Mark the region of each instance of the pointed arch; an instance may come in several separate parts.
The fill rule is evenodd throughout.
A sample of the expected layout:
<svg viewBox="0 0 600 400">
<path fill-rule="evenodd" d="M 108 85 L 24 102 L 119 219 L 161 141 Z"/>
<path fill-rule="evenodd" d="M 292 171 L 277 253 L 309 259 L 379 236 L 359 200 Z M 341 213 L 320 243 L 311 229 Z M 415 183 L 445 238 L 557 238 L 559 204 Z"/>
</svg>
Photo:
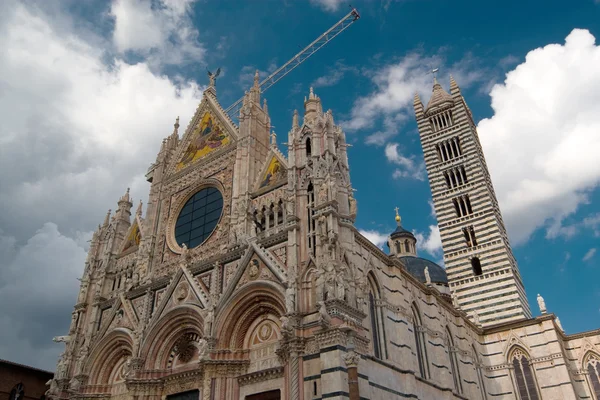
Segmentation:
<svg viewBox="0 0 600 400">
<path fill-rule="evenodd" d="M 448 344 L 448 353 L 451 369 L 455 390 L 459 393 L 463 393 L 463 389 L 461 380 L 460 367 L 457 356 L 457 349 L 455 346 L 451 331 L 449 326 L 445 326 Z"/>
<path fill-rule="evenodd" d="M 426 379 L 430 377 L 430 373 L 428 359 L 426 342 L 425 337 L 425 330 L 422 325 L 422 321 L 419 309 L 416 303 L 414 301 L 411 306 L 411 311 L 412 309 L 414 323 L 413 324 L 413 328 L 415 340 L 415 345 L 418 364 L 420 373 L 422 377 Z"/>
<path fill-rule="evenodd" d="M 186 335 L 194 334 L 200 337 L 204 337 L 203 326 L 203 321 L 198 308 L 188 304 L 183 304 L 172 309 L 163 315 L 150 327 L 141 347 L 141 352 L 146 358 L 145 369 L 163 369 L 169 366 L 171 354 L 177 340 Z"/>
<path fill-rule="evenodd" d="M 273 283 L 265 281 L 260 281 L 247 284 L 240 290 L 227 300 L 217 311 L 217 316 L 215 322 L 214 332 L 220 332 L 217 342 L 217 348 L 242 349 L 244 346 L 244 342 L 247 333 L 254 321 L 261 316 L 266 314 L 271 315 L 278 319 L 286 313 L 285 299 L 281 289 Z"/>
<path fill-rule="evenodd" d="M 300 309 L 304 312 L 310 313 L 315 311 L 317 302 L 316 279 L 316 269 L 311 260 L 302 277 L 300 289 Z"/>
<path fill-rule="evenodd" d="M 511 366 L 513 378 L 513 384 L 519 400 L 540 400 L 534 369 L 530 361 L 531 358 L 523 347 L 515 345 L 509 352 L 508 362 Z"/>
<path fill-rule="evenodd" d="M 372 270 L 367 273 L 367 279 L 369 290 L 368 298 L 369 300 L 369 315 L 371 336 L 373 347 L 373 355 L 377 358 L 382 358 L 385 351 L 385 331 L 381 307 L 377 307 L 377 301 L 381 299 L 381 290 L 377 278 Z"/>
<path fill-rule="evenodd" d="M 108 385 L 114 383 L 122 374 L 122 369 L 126 362 L 133 354 L 133 342 L 131 334 L 128 329 L 118 328 L 109 333 L 99 342 L 95 345 L 91 353 L 84 370 L 90 378 L 88 385 Z"/>
<path fill-rule="evenodd" d="M 595 400 L 600 400 L 600 355 L 592 351 L 588 351 L 583 357 L 583 361 L 582 368 L 585 372 L 590 392 Z"/>
<path fill-rule="evenodd" d="M 473 358 L 476 369 L 480 391 L 482 396 L 481 398 L 484 400 L 488 399 L 487 398 L 487 397 L 484 380 L 483 375 L 482 366 L 478 353 L 474 344 L 472 344 L 472 346 Z"/>
</svg>

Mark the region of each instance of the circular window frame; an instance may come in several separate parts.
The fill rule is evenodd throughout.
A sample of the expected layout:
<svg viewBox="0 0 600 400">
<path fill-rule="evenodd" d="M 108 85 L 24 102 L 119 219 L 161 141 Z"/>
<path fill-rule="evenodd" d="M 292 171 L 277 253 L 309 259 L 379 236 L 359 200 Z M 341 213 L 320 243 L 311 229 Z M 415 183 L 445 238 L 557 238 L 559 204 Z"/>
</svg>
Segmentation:
<svg viewBox="0 0 600 400">
<path fill-rule="evenodd" d="M 183 195 L 177 202 L 177 206 L 170 215 L 167 224 L 167 244 L 170 250 L 178 254 L 182 253 L 183 249 L 177 242 L 175 235 L 175 227 L 180 214 L 183 208 L 186 204 L 195 194 L 204 189 L 213 187 L 219 191 L 223 199 L 223 204 L 220 216 L 215 227 L 209 236 L 201 243 L 192 249 L 196 249 L 202 247 L 221 227 L 221 223 L 225 214 L 226 202 L 225 190 L 221 182 L 215 179 L 208 179 L 184 191 Z"/>
</svg>

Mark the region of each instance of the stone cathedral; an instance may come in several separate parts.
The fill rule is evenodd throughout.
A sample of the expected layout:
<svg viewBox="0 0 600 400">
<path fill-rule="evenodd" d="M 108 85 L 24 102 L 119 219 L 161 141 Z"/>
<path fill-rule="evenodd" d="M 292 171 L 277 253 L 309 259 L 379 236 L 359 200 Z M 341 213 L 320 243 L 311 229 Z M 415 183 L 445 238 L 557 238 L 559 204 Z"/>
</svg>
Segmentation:
<svg viewBox="0 0 600 400">
<path fill-rule="evenodd" d="M 50 399 L 188 400 L 447 399 L 501 400 L 600 399 L 600 330 L 567 335 L 538 294 L 539 317 L 532 317 L 515 258 L 512 252 L 472 116 L 455 80 L 450 80 L 450 94 L 436 81 L 426 107 L 415 94 L 414 106 L 442 239 L 446 269 L 416 255 L 416 238 L 396 214 L 397 229 L 388 236 L 389 254 L 369 242 L 354 226 L 357 210 L 348 163 L 346 136 L 312 89 L 304 102 L 304 114 L 293 113 L 284 156 L 271 129 L 267 102 L 262 100 L 257 75 L 243 102 L 238 123 L 231 120 L 218 102 L 213 78 L 190 123 L 180 138 L 178 120 L 146 174 L 151 189 L 144 214 L 141 202 L 135 210 L 128 191 L 118 200 L 116 212 L 108 214 L 93 236 L 68 334 L 54 339 L 66 343 L 46 395 Z"/>
</svg>

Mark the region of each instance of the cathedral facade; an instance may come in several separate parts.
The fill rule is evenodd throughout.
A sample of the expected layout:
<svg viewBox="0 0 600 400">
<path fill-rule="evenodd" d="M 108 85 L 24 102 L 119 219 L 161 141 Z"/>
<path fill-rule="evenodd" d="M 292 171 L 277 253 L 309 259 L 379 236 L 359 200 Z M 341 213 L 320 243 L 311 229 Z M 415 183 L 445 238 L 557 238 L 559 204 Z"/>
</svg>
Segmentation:
<svg viewBox="0 0 600 400">
<path fill-rule="evenodd" d="M 400 215 L 396 214 L 397 229 L 388 238 L 389 255 L 370 242 L 354 226 L 357 210 L 349 170 L 345 134 L 312 90 L 304 103 L 303 118 L 295 111 L 287 140 L 287 157 L 279 149 L 256 75 L 254 85 L 245 96 L 237 124 L 229 118 L 217 100 L 213 79 L 181 139 L 178 120 L 171 135 L 164 139 L 157 157 L 146 176 L 151 185 L 145 214 L 141 203 L 134 212 L 128 190 L 93 236 L 68 334 L 57 339 L 67 345 L 46 395 L 53 399 L 191 400 L 408 399 L 600 399 L 600 330 L 566 336 L 558 320 L 538 298 L 542 315 L 532 318 L 516 263 L 510 247 L 470 111 L 454 80 L 448 94 L 436 83 L 426 108 L 416 96 L 415 109 L 443 243 L 446 269 L 417 256 L 415 235 L 403 227 Z"/>
</svg>

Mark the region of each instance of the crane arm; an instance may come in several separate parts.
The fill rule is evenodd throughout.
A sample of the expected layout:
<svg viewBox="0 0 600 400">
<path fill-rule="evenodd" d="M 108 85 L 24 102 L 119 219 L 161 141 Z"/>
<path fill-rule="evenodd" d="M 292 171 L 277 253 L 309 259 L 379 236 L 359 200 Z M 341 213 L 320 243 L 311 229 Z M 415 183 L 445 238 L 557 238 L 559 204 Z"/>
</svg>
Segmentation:
<svg viewBox="0 0 600 400">
<path fill-rule="evenodd" d="M 360 15 L 354 7 L 348 14 L 302 50 L 282 66 L 258 84 L 262 92 L 264 92 L 276 83 L 329 42 L 360 18 Z M 236 118 L 242 105 L 243 96 L 225 110 L 228 115 L 232 118 Z"/>
</svg>

